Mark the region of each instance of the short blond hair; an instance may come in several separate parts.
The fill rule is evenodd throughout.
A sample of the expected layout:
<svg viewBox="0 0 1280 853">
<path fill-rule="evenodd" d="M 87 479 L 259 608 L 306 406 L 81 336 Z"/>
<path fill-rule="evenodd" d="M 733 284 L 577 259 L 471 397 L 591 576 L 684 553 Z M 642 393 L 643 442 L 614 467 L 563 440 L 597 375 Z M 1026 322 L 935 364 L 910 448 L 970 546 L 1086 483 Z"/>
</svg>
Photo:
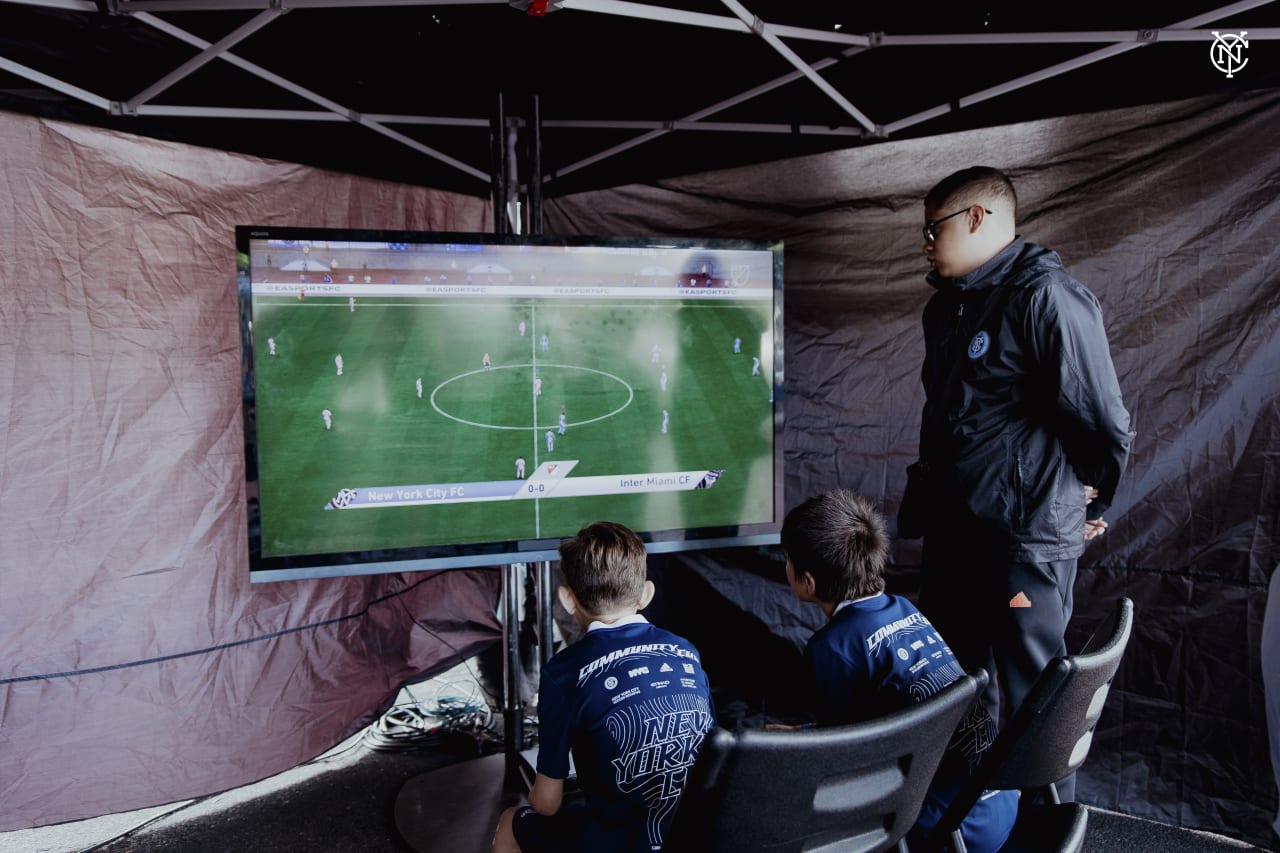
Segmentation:
<svg viewBox="0 0 1280 853">
<path fill-rule="evenodd" d="M 609 613 L 621 607 L 638 605 L 644 593 L 647 570 L 646 549 L 644 543 L 636 533 L 624 525 L 609 521 L 599 521 L 585 526 L 573 537 L 562 540 L 559 547 L 561 566 L 567 585 L 583 608 L 593 614 Z"/>
</svg>

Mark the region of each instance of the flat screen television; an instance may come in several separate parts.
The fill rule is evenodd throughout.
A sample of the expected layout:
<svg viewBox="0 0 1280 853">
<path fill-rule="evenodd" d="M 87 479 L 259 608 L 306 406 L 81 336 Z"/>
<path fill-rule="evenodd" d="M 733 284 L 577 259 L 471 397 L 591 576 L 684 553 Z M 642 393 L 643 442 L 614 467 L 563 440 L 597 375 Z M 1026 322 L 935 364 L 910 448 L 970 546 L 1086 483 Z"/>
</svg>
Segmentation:
<svg viewBox="0 0 1280 853">
<path fill-rule="evenodd" d="M 783 254 L 779 242 L 716 239 L 544 237 L 239 225 L 236 230 L 242 343 L 250 577 L 255 582 L 556 560 L 558 541 L 594 519 L 618 520 L 639 532 L 651 553 L 777 543 L 783 510 Z"/>
</svg>

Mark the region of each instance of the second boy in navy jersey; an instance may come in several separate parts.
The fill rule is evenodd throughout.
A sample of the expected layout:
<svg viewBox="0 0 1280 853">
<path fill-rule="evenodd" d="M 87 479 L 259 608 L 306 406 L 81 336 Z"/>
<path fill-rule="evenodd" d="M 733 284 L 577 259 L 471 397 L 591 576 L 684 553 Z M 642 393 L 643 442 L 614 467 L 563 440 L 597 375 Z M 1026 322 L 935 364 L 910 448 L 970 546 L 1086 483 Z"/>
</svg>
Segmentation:
<svg viewBox="0 0 1280 853">
<path fill-rule="evenodd" d="M 883 571 L 889 545 L 882 516 L 866 499 L 841 489 L 811 498 L 787 513 L 781 535 L 789 586 L 800 600 L 817 604 L 829 620 L 808 641 L 803 655 L 811 677 L 818 725 L 838 725 L 873 719 L 925 700 L 964 674 L 952 651 L 930 623 L 908 599 L 886 593 Z M 984 706 L 977 702 L 956 732 L 931 785 L 909 841 L 918 840 L 933 829 L 972 768 L 994 738 L 995 726 Z M 960 827 L 969 853 L 993 853 L 1005 842 L 1017 815 L 1017 791 L 991 791 L 984 794 Z"/>
</svg>

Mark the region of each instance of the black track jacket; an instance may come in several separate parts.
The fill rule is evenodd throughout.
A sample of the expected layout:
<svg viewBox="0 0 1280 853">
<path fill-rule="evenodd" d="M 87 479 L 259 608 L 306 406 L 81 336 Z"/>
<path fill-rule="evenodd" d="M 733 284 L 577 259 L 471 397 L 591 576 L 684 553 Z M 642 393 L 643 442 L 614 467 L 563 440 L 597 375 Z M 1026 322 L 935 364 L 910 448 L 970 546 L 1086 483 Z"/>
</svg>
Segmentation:
<svg viewBox="0 0 1280 853">
<path fill-rule="evenodd" d="M 1098 518 L 1112 502 L 1132 439 L 1096 296 L 1066 272 L 1057 253 L 1017 238 L 989 262 L 965 276 L 946 280 L 933 271 L 927 279 L 936 289 L 922 316 L 927 349 L 922 374 L 926 397 L 921 430 L 921 458 L 929 462 L 936 504 L 925 536 L 979 537 L 1013 560 L 1040 562 L 1077 557 L 1083 551 L 1086 508 L 1082 483 L 1098 488 L 1100 495 L 1088 508 L 1089 518 Z"/>
</svg>

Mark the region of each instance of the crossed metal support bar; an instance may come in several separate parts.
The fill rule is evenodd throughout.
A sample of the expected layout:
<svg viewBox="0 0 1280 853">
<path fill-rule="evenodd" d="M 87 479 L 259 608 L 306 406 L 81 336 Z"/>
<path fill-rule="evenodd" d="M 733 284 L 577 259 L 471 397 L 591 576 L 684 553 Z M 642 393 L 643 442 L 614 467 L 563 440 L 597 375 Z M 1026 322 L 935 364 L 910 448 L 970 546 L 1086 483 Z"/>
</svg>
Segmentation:
<svg viewBox="0 0 1280 853">
<path fill-rule="evenodd" d="M 620 0 L 562 0 L 559 9 L 637 18 L 736 32 L 760 38 L 796 70 L 681 117 L 640 121 L 551 120 L 541 122 L 547 128 L 636 129 L 644 133 L 540 177 L 543 182 L 575 172 L 675 131 L 742 132 L 886 137 L 929 120 L 1159 41 L 1213 41 L 1213 32 L 1203 28 L 1214 21 L 1264 5 L 1273 0 L 1242 0 L 1156 30 L 949 34 L 853 34 L 771 24 L 754 15 L 740 0 L 721 0 L 732 15 L 717 15 Z M 490 173 L 450 156 L 396 130 L 388 125 L 488 128 L 491 122 L 484 118 L 359 113 L 236 55 L 231 48 L 291 11 L 325 8 L 366 8 L 396 6 L 509 5 L 509 0 L 109 0 L 108 7 L 113 14 L 125 15 L 195 47 L 200 52 L 125 102 L 115 101 L 0 56 L 0 69 L 117 115 L 307 121 L 351 121 L 488 184 Z M 1050 43 L 1105 44 L 1098 49 L 888 123 L 876 124 L 820 73 L 842 60 L 866 50 L 909 46 Z M 222 60 L 317 105 L 321 110 L 246 109 L 150 104 L 157 96 L 214 59 Z M 711 116 L 803 78 L 813 84 L 854 120 L 854 126 L 805 125 L 708 121 Z M 156 11 L 225 11 L 229 9 L 259 10 L 259 14 L 212 44 L 155 16 Z M 805 40 L 845 45 L 840 55 L 807 64 L 783 39 Z M 99 5 L 91 0 L 0 0 L 6 2 L 99 14 Z M 1280 27 L 1249 30 L 1250 39 L 1280 40 Z"/>
</svg>

